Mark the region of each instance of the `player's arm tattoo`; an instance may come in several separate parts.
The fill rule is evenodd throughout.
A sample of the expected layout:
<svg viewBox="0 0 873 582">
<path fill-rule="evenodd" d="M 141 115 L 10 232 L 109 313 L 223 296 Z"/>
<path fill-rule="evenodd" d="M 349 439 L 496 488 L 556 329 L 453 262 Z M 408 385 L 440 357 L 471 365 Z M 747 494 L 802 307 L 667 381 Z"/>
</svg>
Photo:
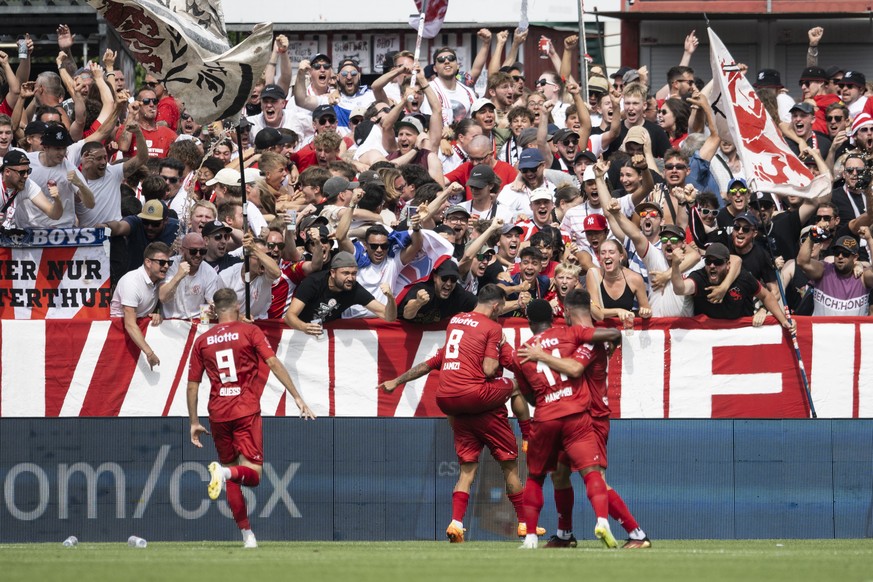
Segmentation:
<svg viewBox="0 0 873 582">
<path fill-rule="evenodd" d="M 404 373 L 395 380 L 398 385 L 403 384 L 423 376 L 430 372 L 431 369 L 427 362 L 421 362 Z"/>
</svg>

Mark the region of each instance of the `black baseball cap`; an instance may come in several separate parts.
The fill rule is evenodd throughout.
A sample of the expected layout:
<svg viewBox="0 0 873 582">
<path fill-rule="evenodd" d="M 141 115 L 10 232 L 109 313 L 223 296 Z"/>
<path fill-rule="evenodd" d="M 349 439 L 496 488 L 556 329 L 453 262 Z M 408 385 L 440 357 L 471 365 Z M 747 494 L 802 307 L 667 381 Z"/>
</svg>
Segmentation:
<svg viewBox="0 0 873 582">
<path fill-rule="evenodd" d="M 30 164 L 30 161 L 25 152 L 15 149 L 11 149 L 3 158 L 2 163 L 2 167 Z"/>
<path fill-rule="evenodd" d="M 480 164 L 473 168 L 467 183 L 470 187 L 477 188 L 483 188 L 494 183 L 496 177 L 492 168 L 486 164 Z"/>
<path fill-rule="evenodd" d="M 310 63 L 314 64 L 318 61 L 325 61 L 329 65 L 331 64 L 331 60 L 326 54 L 322 53 L 319 53 L 315 55 L 310 59 Z"/>
<path fill-rule="evenodd" d="M 294 141 L 294 136 L 283 134 L 276 129 L 275 128 L 265 127 L 258 132 L 255 138 L 255 148 L 261 150 L 267 149 L 277 145 L 291 143 Z"/>
<path fill-rule="evenodd" d="M 434 274 L 441 277 L 452 276 L 460 278 L 459 268 L 457 263 L 450 259 L 447 259 L 442 263 L 434 270 Z"/>
<path fill-rule="evenodd" d="M 844 84 L 849 84 L 861 87 L 866 87 L 866 79 L 864 74 L 860 72 L 851 70 L 845 72 L 840 82 Z"/>
<path fill-rule="evenodd" d="M 47 126 L 47 127 L 43 134 L 42 143 L 43 147 L 67 147 L 72 145 L 73 141 L 67 129 L 63 125 L 55 124 Z"/>
<path fill-rule="evenodd" d="M 855 255 L 859 254 L 858 253 L 858 242 L 853 236 L 845 235 L 838 238 L 833 244 L 831 248 L 841 248 Z"/>
<path fill-rule="evenodd" d="M 757 74 L 755 81 L 752 85 L 757 88 L 768 87 L 775 87 L 779 88 L 783 87 L 780 72 L 774 69 L 761 69 Z"/>
<path fill-rule="evenodd" d="M 287 93 L 278 85 L 274 84 L 270 84 L 265 86 L 260 95 L 260 99 L 269 98 L 279 100 L 283 100 L 287 98 Z"/>
<path fill-rule="evenodd" d="M 584 159 L 592 163 L 597 163 L 597 157 L 591 151 L 587 150 L 583 150 L 578 152 L 574 158 L 573 162 L 574 164 Z"/>
<path fill-rule="evenodd" d="M 313 110 L 312 117 L 313 120 L 318 120 L 322 117 L 326 115 L 332 115 L 336 118 L 336 113 L 333 106 L 329 105 L 320 105 Z"/>
<path fill-rule="evenodd" d="M 202 236 L 205 238 L 217 233 L 229 233 L 233 230 L 229 226 L 218 220 L 214 220 L 203 225 L 201 232 Z"/>
<path fill-rule="evenodd" d="M 806 67 L 803 71 L 800 77 L 800 81 L 814 81 L 827 82 L 829 78 L 826 71 L 820 67 Z"/>
<path fill-rule="evenodd" d="M 40 121 L 32 121 L 27 124 L 24 132 L 25 136 L 34 135 L 41 135 L 45 133 L 47 126 L 44 122 Z"/>
<path fill-rule="evenodd" d="M 726 261 L 730 260 L 730 252 L 724 244 L 720 243 L 712 243 L 706 248 L 705 255 L 706 258 L 714 258 Z"/>
</svg>

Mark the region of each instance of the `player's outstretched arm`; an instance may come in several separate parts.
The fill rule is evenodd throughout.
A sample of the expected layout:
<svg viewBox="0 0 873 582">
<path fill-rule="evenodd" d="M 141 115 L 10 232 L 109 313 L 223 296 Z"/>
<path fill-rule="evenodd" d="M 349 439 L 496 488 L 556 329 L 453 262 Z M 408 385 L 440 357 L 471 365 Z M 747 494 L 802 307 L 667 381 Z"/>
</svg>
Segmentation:
<svg viewBox="0 0 873 582">
<path fill-rule="evenodd" d="M 295 386 L 285 366 L 274 356 L 266 360 L 266 361 L 272 372 L 283 385 L 292 397 L 300 412 L 300 417 L 307 419 L 316 419 L 315 415 L 302 398 Z"/>
<path fill-rule="evenodd" d="M 388 380 L 378 385 L 376 389 L 389 393 L 393 392 L 396 388 L 410 381 L 414 380 L 427 374 L 432 370 L 428 362 L 421 362 L 402 374 L 398 377 L 392 380 Z"/>
<path fill-rule="evenodd" d="M 577 378 L 581 377 L 585 370 L 585 366 L 573 358 L 563 358 L 554 356 L 543 350 L 539 344 L 534 344 L 530 345 L 524 345 L 516 352 L 522 363 L 530 361 L 541 362 L 557 372 L 565 375 L 571 378 Z"/>
<path fill-rule="evenodd" d="M 198 395 L 200 383 L 198 382 L 189 381 L 187 388 L 187 402 L 190 424 L 190 432 L 192 444 L 200 449 L 203 446 L 200 440 L 200 434 L 210 434 L 200 423 L 197 413 L 197 409 Z"/>
</svg>

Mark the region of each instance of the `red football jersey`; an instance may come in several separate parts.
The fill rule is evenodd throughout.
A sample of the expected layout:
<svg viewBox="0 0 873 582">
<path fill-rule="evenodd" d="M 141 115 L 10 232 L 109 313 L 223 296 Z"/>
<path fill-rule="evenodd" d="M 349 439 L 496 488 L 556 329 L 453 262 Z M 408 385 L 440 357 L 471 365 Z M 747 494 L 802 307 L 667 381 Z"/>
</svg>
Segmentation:
<svg viewBox="0 0 873 582">
<path fill-rule="evenodd" d="M 487 357 L 499 360 L 499 344 L 502 338 L 502 328 L 498 323 L 479 313 L 467 312 L 452 317 L 446 330 L 446 344 L 428 363 L 431 367 L 440 370 L 438 395 L 445 396 L 458 395 L 477 390 L 487 379 L 483 370 L 483 360 Z"/>
<path fill-rule="evenodd" d="M 208 412 L 211 421 L 223 422 L 255 414 L 260 412 L 260 401 L 267 377 L 258 378 L 260 362 L 275 356 L 262 331 L 252 324 L 237 321 L 219 324 L 199 337 L 194 344 L 189 365 L 189 381 L 201 382 L 205 370 L 211 384 Z"/>
<path fill-rule="evenodd" d="M 590 394 L 589 412 L 593 418 L 609 417 L 610 411 L 608 400 L 607 372 L 608 362 L 608 353 L 605 344 L 585 344 L 579 347 L 573 357 L 586 367 L 582 377 L 588 387 Z"/>
<path fill-rule="evenodd" d="M 544 363 L 531 361 L 521 364 L 520 359 L 516 354 L 514 367 L 522 372 L 516 377 L 522 392 L 533 393 L 535 397 L 535 418 L 542 421 L 555 419 L 583 412 L 589 408 L 589 391 L 583 377 L 576 379 L 570 378 L 553 370 Z M 578 348 L 585 346 L 594 347 L 589 342 L 593 341 L 594 328 L 578 327 L 553 327 L 532 337 L 526 344 L 540 343 L 543 349 L 555 357 L 566 358 L 573 357 Z"/>
<path fill-rule="evenodd" d="M 272 301 L 268 311 L 268 319 L 282 319 L 285 315 L 293 297 L 294 291 L 301 281 L 307 276 L 303 269 L 304 261 L 290 262 L 282 260 L 280 264 L 281 276 L 273 283 L 272 290 Z"/>
</svg>

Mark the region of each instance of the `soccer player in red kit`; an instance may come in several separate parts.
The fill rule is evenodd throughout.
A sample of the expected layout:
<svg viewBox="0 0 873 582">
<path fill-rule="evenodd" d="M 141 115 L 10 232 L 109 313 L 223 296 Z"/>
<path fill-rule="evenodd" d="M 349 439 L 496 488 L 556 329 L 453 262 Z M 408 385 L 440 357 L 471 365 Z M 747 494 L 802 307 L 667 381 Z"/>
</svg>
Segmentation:
<svg viewBox="0 0 873 582">
<path fill-rule="evenodd" d="M 195 340 L 190 361 L 187 395 L 191 440 L 196 447 L 201 448 L 200 434 L 210 434 L 200 423 L 197 414 L 198 390 L 205 369 L 211 385 L 208 407 L 210 426 L 220 461 L 209 464 L 210 480 L 207 493 L 212 500 L 218 499 L 222 486 L 226 487 L 228 503 L 234 518 L 242 533 L 245 548 L 257 548 L 256 538 L 251 530 L 241 486 L 255 487 L 259 484 L 263 466 L 263 445 L 260 400 L 266 380 L 259 378 L 259 365 L 263 360 L 289 393 L 300 411 L 301 418 L 312 419 L 316 418 L 296 389 L 284 365 L 276 358 L 263 333 L 256 326 L 239 321 L 238 298 L 233 290 L 225 288 L 214 293 L 214 308 L 218 317 L 218 324 Z"/>
<path fill-rule="evenodd" d="M 594 534 L 612 547 L 616 545 L 607 521 L 608 507 L 605 483 L 600 473 L 600 445 L 588 412 L 591 395 L 580 374 L 573 377 L 554 371 L 547 364 L 523 358 L 527 351 L 524 345 L 513 362 L 520 391 L 536 406 L 527 453 L 528 474 L 524 500 L 527 516 L 528 532 L 536 528 L 543 503 L 542 487 L 547 473 L 556 469 L 559 455 L 562 451 L 575 470 L 581 471 L 589 497 L 598 519 Z M 526 308 L 531 330 L 536 334 L 525 344 L 538 346 L 554 358 L 570 358 L 580 347 L 593 348 L 592 342 L 615 341 L 620 340 L 620 332 L 613 329 L 596 330 L 591 327 L 552 327 L 553 313 L 551 305 L 545 300 L 535 300 Z M 538 548 L 538 538 L 534 535 L 525 537 L 523 548 L 530 549 Z"/>
<path fill-rule="evenodd" d="M 599 457 L 597 471 L 603 478 L 598 480 L 594 473 L 582 471 L 589 497 L 593 504 L 591 484 L 600 504 L 601 495 L 605 493 L 608 505 L 608 513 L 629 533 L 629 538 L 622 547 L 626 549 L 651 548 L 651 542 L 628 509 L 620 495 L 605 482 L 605 473 L 607 465 L 606 447 L 608 438 L 610 412 L 607 395 L 607 369 L 609 354 L 605 346 L 600 344 L 583 344 L 570 358 L 557 358 L 537 346 L 519 348 L 518 356 L 542 363 L 558 372 L 573 377 L 582 377 L 590 393 L 589 413 L 592 421 L 592 427 L 597 436 Z M 576 540 L 572 532 L 572 509 L 574 501 L 573 491 L 565 455 L 561 455 L 556 470 L 551 474 L 559 520 L 556 535 L 551 538 L 546 547 L 576 547 Z M 566 296 L 564 307 L 568 326 L 593 327 L 590 309 L 590 296 L 585 290 L 575 289 Z M 597 535 L 609 547 L 615 547 L 615 540 Z M 601 515 L 595 507 L 599 527 Z"/>
<path fill-rule="evenodd" d="M 518 472 L 518 452 L 514 434 L 509 424 L 505 404 L 511 397 L 513 411 L 520 421 L 529 422 L 529 412 L 512 379 L 499 377 L 502 366 L 511 362 L 512 350 L 504 341 L 501 325 L 495 321 L 505 305 L 505 293 L 501 287 L 490 283 L 479 290 L 477 307 L 471 312 L 458 314 L 449 320 L 446 344 L 432 358 L 415 366 L 397 378 L 380 384 L 379 388 L 388 392 L 409 381 L 425 375 L 432 370 L 439 370 L 439 386 L 436 397 L 437 404 L 448 417 L 453 430 L 455 448 L 460 464 L 460 474 L 453 493 L 452 520 L 446 531 L 450 543 L 464 542 L 463 520 L 469 500 L 469 493 L 478 468 L 478 460 L 484 447 L 488 447 L 492 456 L 501 466 L 505 478 L 507 494 L 515 509 L 519 523 L 518 531 L 520 536 L 526 535 L 522 485 Z M 537 530 L 541 536 L 546 530 Z"/>
</svg>

